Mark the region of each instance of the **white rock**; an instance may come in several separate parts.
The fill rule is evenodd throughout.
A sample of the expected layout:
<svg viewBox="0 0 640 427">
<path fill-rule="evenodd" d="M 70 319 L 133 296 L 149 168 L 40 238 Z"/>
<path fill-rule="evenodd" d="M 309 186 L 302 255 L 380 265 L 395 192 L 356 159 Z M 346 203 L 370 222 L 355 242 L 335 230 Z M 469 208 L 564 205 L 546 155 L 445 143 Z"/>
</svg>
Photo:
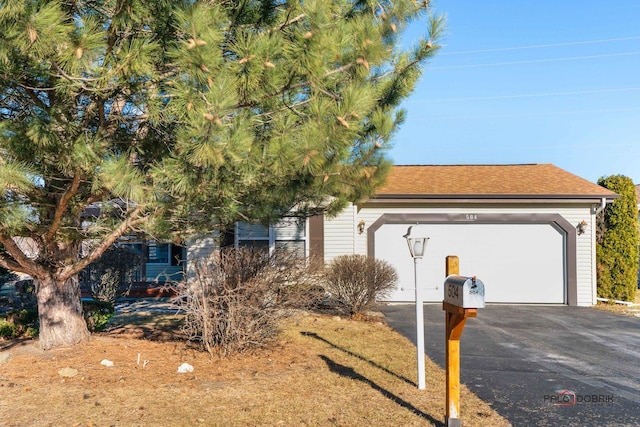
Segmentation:
<svg viewBox="0 0 640 427">
<path fill-rule="evenodd" d="M 11 353 L 0 353 L 0 365 L 6 364 L 12 356 Z"/>
<path fill-rule="evenodd" d="M 111 361 L 106 359 L 104 359 L 99 363 L 102 365 L 108 367 L 113 367 L 114 365 L 115 364 Z"/>
<path fill-rule="evenodd" d="M 58 374 L 63 377 L 74 377 L 78 374 L 78 370 L 73 368 L 67 367 L 65 368 L 63 368 L 58 371 Z"/>
<path fill-rule="evenodd" d="M 183 363 L 183 364 L 179 366 L 177 372 L 180 373 L 189 373 L 194 371 L 194 367 L 191 365 L 187 363 Z"/>
</svg>

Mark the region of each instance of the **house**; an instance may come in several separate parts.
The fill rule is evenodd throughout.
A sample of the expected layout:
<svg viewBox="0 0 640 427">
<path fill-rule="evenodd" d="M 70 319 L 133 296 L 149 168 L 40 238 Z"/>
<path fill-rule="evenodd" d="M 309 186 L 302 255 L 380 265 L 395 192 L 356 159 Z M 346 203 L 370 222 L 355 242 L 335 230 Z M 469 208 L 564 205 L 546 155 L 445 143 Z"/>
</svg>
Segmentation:
<svg viewBox="0 0 640 427">
<path fill-rule="evenodd" d="M 496 303 L 535 303 L 589 306 L 596 303 L 595 216 L 598 210 L 617 197 L 615 193 L 550 164 L 505 165 L 395 166 L 390 173 L 386 183 L 373 198 L 326 222 L 324 228 L 326 261 L 343 253 L 360 253 L 388 261 L 397 268 L 400 280 L 397 289 L 390 297 L 390 301 L 410 301 L 414 299 L 413 264 L 403 237 L 409 225 L 418 223 L 427 225 L 429 240 L 419 276 L 425 278 L 425 301 L 442 301 L 446 255 L 457 255 L 460 260 L 460 274 L 475 275 L 485 283 L 486 301 Z M 352 239 L 345 239 L 346 230 L 349 226 L 355 231 Z M 363 233 L 357 232 L 357 223 L 364 222 Z"/>
<path fill-rule="evenodd" d="M 271 227 L 239 224 L 233 237 L 236 245 L 256 245 L 271 249 L 284 246 L 294 248 L 309 256 L 320 256 L 327 262 L 340 255 L 363 254 L 388 261 L 397 269 L 400 281 L 388 301 L 414 301 L 414 265 L 403 236 L 411 224 L 425 224 L 430 238 L 424 259 L 420 265 L 425 301 L 442 302 L 446 255 L 459 256 L 461 274 L 478 276 L 485 285 L 486 301 L 492 303 L 558 304 L 588 306 L 596 304 L 595 214 L 619 195 L 550 164 L 517 164 L 512 165 L 410 165 L 393 167 L 384 186 L 369 200 L 349 207 L 334 218 L 313 217 L 306 220 L 289 220 Z M 193 241 L 188 248 L 188 263 L 211 252 L 216 247 L 214 238 Z"/>
<path fill-rule="evenodd" d="M 292 248 L 308 256 L 319 257 L 327 262 L 340 255 L 363 254 L 387 261 L 397 268 L 399 279 L 398 288 L 389 296 L 388 301 L 411 301 L 415 299 L 413 261 L 409 254 L 404 237 L 410 224 L 425 224 L 430 238 L 419 276 L 424 278 L 423 291 L 425 301 L 442 302 L 446 255 L 457 255 L 460 260 L 460 274 L 480 277 L 485 285 L 486 301 L 492 303 L 560 304 L 586 307 L 596 303 L 595 215 L 619 196 L 611 191 L 550 164 L 516 164 L 512 165 L 401 165 L 392 167 L 386 183 L 372 199 L 349 207 L 334 218 L 287 219 L 271 227 L 239 223 L 232 238 L 236 246 L 256 246 L 271 250 L 280 247 Z M 195 260 L 208 254 L 217 247 L 217 239 L 211 236 L 193 241 L 187 246 L 187 265 L 192 266 Z"/>
</svg>

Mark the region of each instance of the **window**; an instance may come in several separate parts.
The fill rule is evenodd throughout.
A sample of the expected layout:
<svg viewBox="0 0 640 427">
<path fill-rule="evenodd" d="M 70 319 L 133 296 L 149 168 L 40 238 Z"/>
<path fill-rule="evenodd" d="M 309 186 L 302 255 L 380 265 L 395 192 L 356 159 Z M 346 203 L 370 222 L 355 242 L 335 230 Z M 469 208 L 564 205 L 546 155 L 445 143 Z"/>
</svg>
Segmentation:
<svg viewBox="0 0 640 427">
<path fill-rule="evenodd" d="M 303 218 L 286 218 L 273 225 L 268 227 L 258 224 L 251 224 L 242 222 L 238 222 L 236 226 L 236 247 L 247 247 L 262 248 L 271 252 L 279 250 L 293 251 L 303 257 L 307 257 L 307 221 Z"/>
<path fill-rule="evenodd" d="M 170 245 L 168 244 L 159 243 L 155 241 L 147 241 L 147 252 L 148 256 L 147 259 L 147 263 L 156 264 L 169 264 Z"/>
<path fill-rule="evenodd" d="M 124 247 L 140 255 L 145 259 L 147 264 L 171 265 L 176 266 L 181 265 L 182 261 L 182 246 L 166 243 L 161 243 L 154 240 L 149 240 L 144 243 L 142 242 L 120 243 L 120 246 Z"/>
</svg>

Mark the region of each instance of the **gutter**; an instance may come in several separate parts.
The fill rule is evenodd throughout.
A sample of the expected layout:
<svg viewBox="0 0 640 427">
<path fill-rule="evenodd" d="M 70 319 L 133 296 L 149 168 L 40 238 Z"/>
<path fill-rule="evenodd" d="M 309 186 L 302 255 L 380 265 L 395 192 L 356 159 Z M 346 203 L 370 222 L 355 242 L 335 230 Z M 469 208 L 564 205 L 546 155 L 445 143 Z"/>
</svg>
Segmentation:
<svg viewBox="0 0 640 427">
<path fill-rule="evenodd" d="M 600 207 L 596 208 L 595 208 L 594 212 L 596 216 L 597 215 L 605 209 L 606 205 L 606 201 L 607 199 L 603 197 L 601 200 L 601 202 Z"/>
<path fill-rule="evenodd" d="M 609 197 L 597 196 L 587 197 L 583 198 L 570 196 L 566 197 L 561 196 L 557 197 L 513 197 L 503 198 L 505 197 L 450 196 L 446 197 L 429 195 L 385 195 L 371 198 L 362 203 L 362 205 L 373 204 L 434 204 L 438 205 L 455 204 L 491 205 L 494 204 L 534 204 L 538 205 L 543 204 L 588 204 L 592 206 L 595 204 L 600 205 L 602 200 L 614 199 Z"/>
</svg>

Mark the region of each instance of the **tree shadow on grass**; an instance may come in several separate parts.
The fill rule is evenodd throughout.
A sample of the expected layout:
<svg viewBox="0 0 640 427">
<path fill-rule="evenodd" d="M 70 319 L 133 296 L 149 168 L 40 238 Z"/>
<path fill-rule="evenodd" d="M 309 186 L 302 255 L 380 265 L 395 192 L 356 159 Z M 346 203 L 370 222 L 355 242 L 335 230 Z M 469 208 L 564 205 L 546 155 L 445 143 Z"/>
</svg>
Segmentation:
<svg viewBox="0 0 640 427">
<path fill-rule="evenodd" d="M 327 344 L 338 350 L 367 363 L 374 367 L 383 371 L 394 377 L 411 385 L 418 386 L 415 382 L 388 369 L 364 357 L 334 343 L 324 338 L 313 332 L 304 332 L 304 331 L 300 333 L 304 336 L 311 337 Z"/>
<path fill-rule="evenodd" d="M 172 314 L 168 314 L 148 312 L 133 312 L 119 314 L 114 317 L 103 333 L 113 336 L 126 336 L 134 338 L 163 342 L 170 341 L 184 341 L 185 337 L 182 328 L 182 318 Z"/>
<path fill-rule="evenodd" d="M 15 347 L 23 347 L 32 344 L 37 343 L 37 340 L 34 338 L 0 338 L 0 352 L 6 351 L 11 349 Z"/>
<path fill-rule="evenodd" d="M 330 370 L 331 371 L 343 377 L 360 381 L 368 385 L 375 390 L 381 393 L 385 397 L 396 403 L 402 407 L 409 410 L 418 416 L 430 422 L 434 425 L 439 427 L 443 427 L 444 425 L 441 421 L 436 419 L 430 415 L 420 410 L 405 400 L 358 373 L 352 368 L 338 363 L 323 355 L 318 356 L 325 362 Z"/>
</svg>

